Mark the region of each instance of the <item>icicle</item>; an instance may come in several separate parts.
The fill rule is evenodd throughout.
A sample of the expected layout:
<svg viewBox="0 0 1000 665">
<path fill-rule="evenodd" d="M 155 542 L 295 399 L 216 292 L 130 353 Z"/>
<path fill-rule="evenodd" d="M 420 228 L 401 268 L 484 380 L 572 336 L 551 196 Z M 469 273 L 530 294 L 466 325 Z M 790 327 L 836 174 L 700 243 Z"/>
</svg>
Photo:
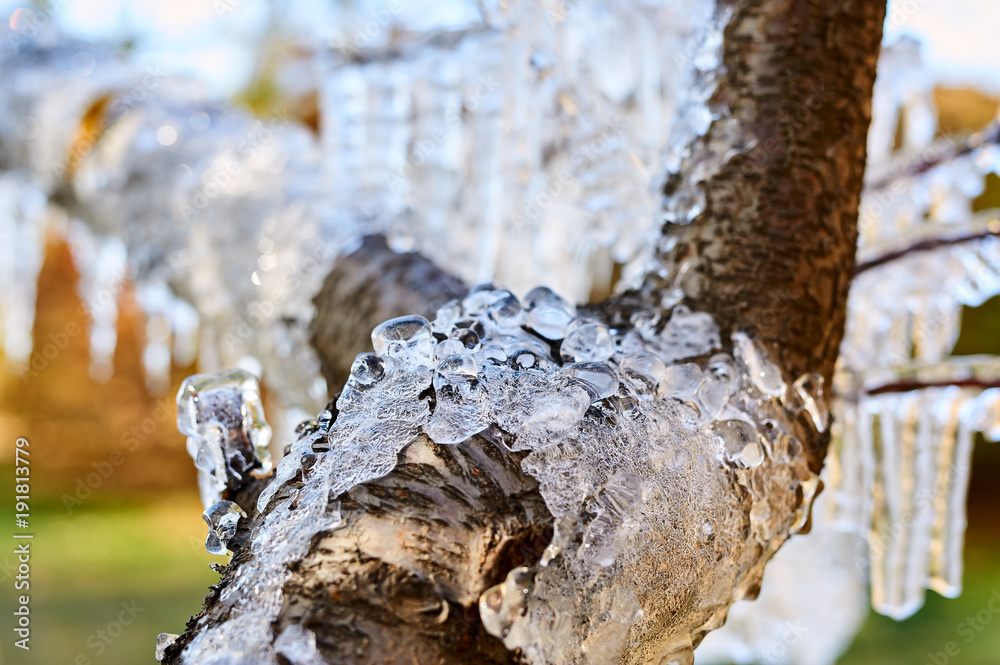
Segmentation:
<svg viewBox="0 0 1000 665">
<path fill-rule="evenodd" d="M 90 374 L 97 381 L 107 381 L 113 373 L 113 360 L 117 343 L 118 299 L 127 277 L 127 251 L 124 242 L 116 237 L 99 238 L 82 222 L 75 220 L 70 224 L 68 239 L 80 277 L 78 288 L 85 308 L 90 318 Z"/>
<path fill-rule="evenodd" d="M 33 179 L 23 172 L 13 171 L 0 174 L 0 278 L 0 282 L 5 285 L 0 294 L 0 314 L 2 321 L 3 350 L 8 370 L 24 377 L 29 377 L 33 340 L 32 335 L 35 315 L 36 285 L 44 257 L 49 211 L 44 193 Z"/>
<path fill-rule="evenodd" d="M 935 415 L 940 425 L 940 437 L 941 441 L 932 496 L 935 514 L 930 549 L 929 587 L 947 597 L 957 597 L 961 592 L 964 535 L 967 521 L 965 509 L 973 442 L 974 425 L 969 422 L 974 402 L 961 390 L 954 388 L 941 395 L 940 401 L 935 407 Z"/>
</svg>

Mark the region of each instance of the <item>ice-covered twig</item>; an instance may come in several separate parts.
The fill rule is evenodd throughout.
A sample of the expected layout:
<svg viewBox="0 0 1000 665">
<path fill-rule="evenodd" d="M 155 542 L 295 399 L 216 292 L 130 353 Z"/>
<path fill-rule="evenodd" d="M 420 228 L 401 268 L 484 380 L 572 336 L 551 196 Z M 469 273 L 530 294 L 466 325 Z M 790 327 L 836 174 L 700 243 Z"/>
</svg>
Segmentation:
<svg viewBox="0 0 1000 665">
<path fill-rule="evenodd" d="M 983 148 L 1000 143 L 1000 122 L 995 122 L 986 128 L 965 138 L 957 138 L 953 137 L 940 139 L 915 155 L 911 154 L 901 156 L 886 165 L 882 171 L 871 175 L 866 184 L 866 188 L 871 191 L 882 190 L 901 180 L 915 177 Z"/>
<path fill-rule="evenodd" d="M 908 234 L 859 249 L 858 262 L 855 271 L 856 275 L 892 262 L 917 252 L 925 252 L 1000 235 L 1000 211 L 993 209 L 975 213 L 969 222 L 964 224 L 951 224 L 947 223 L 929 224 L 915 226 Z"/>
</svg>

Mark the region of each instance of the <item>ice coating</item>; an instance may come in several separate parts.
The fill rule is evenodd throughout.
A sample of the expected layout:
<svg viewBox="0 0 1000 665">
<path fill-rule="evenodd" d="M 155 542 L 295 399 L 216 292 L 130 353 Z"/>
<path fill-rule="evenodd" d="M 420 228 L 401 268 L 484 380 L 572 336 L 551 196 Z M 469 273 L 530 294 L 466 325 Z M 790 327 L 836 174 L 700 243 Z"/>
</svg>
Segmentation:
<svg viewBox="0 0 1000 665">
<path fill-rule="evenodd" d="M 642 0 L 600 0 L 568 6 L 525 2 L 480 5 L 482 19 L 450 26 L 444 37 L 402 21 L 399 39 L 389 30 L 360 45 L 350 36 L 325 55 L 321 104 L 324 115 L 322 135 L 328 175 L 338 209 L 355 210 L 471 283 L 497 278 L 521 294 L 535 284 L 550 283 L 573 302 L 587 299 L 593 287 L 608 279 L 614 262 L 625 263 L 639 255 L 655 233 L 659 193 L 653 183 L 663 170 L 661 150 L 668 137 L 680 132 L 673 119 L 691 83 L 683 74 L 695 57 L 706 69 L 710 63 L 701 53 L 717 53 L 722 43 L 688 45 L 691 35 L 709 18 L 711 2 L 648 3 Z M 473 4 L 442 2 L 434 8 L 468 9 Z"/>
<path fill-rule="evenodd" d="M 250 481 L 251 474 L 264 475 L 270 471 L 271 459 L 268 447 L 271 436 L 271 429 L 264 417 L 258 379 L 247 371 L 238 369 L 215 374 L 198 374 L 185 380 L 177 394 L 177 425 L 180 432 L 188 437 L 187 448 L 199 471 L 199 485 L 203 502 L 207 510 L 221 501 L 223 491 L 242 487 Z"/>
<path fill-rule="evenodd" d="M 542 560 L 514 569 L 502 583 L 481 595 L 480 612 L 485 627 L 531 663 L 613 664 L 626 652 L 628 662 L 687 662 L 702 633 L 720 625 L 731 601 L 756 593 L 765 557 L 806 520 L 817 483 L 803 459 L 796 419 L 807 405 L 773 389 L 791 384 L 748 335 L 733 336 L 736 359 L 726 353 L 711 318 L 678 305 L 660 324 L 614 329 L 589 312 L 580 312 L 562 326 L 569 332 L 554 340 L 537 333 L 530 316 L 539 299 L 523 304 L 510 292 L 490 284 L 474 288 L 467 298 L 442 305 L 432 323 L 418 316 L 387 321 L 372 332 L 376 353 L 360 354 L 333 410 L 304 423 L 260 498 L 248 552 L 255 569 L 240 568 L 222 593 L 222 601 L 233 608 L 227 623 L 201 632 L 185 650 L 185 662 L 196 662 L 223 649 L 253 654 L 268 663 L 295 646 L 289 636 L 271 633 L 289 563 L 303 557 L 314 534 L 343 526 L 338 497 L 356 485 L 392 472 L 401 450 L 422 433 L 439 445 L 456 445 L 490 426 L 501 429 L 511 450 L 526 452 L 521 467 L 536 479 L 555 522 L 554 536 Z M 682 601 L 676 590 L 694 583 L 683 573 L 711 567 L 725 590 Z M 677 602 L 697 602 L 686 623 L 674 623 Z M 225 502 L 209 512 L 237 516 Z M 312 663 L 307 635 L 300 658 Z M 749 539 L 753 547 L 732 547 Z M 568 341 L 574 352 L 561 351 Z"/>
<path fill-rule="evenodd" d="M 173 644 L 179 636 L 177 634 L 161 633 L 156 637 L 155 657 L 158 662 L 163 662 L 165 655 L 165 650 Z"/>
<path fill-rule="evenodd" d="M 235 537 L 240 519 L 248 517 L 241 507 L 234 502 L 223 500 L 206 509 L 202 515 L 209 528 L 205 546 L 207 551 L 212 554 L 219 555 L 226 554 L 229 550 L 228 544 Z"/>
</svg>

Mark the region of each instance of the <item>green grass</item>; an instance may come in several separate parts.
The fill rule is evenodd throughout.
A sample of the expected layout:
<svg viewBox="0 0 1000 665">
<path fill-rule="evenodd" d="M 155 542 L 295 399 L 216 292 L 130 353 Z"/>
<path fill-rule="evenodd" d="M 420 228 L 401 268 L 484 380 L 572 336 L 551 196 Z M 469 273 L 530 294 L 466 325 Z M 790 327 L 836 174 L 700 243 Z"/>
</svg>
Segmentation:
<svg viewBox="0 0 1000 665">
<path fill-rule="evenodd" d="M 965 559 L 964 593 L 956 599 L 946 599 L 930 591 L 924 607 L 910 619 L 900 622 L 872 613 L 848 652 L 839 660 L 839 665 L 996 665 L 1000 662 L 1000 612 L 988 609 L 991 602 L 994 610 L 1000 608 L 1000 564 L 995 543 L 991 546 L 967 547 Z M 977 630 L 965 623 L 970 618 L 976 622 Z M 946 644 L 952 642 L 952 657 L 946 651 Z"/>
<path fill-rule="evenodd" d="M 98 663 L 121 665 L 152 663 L 156 635 L 161 632 L 181 632 L 188 617 L 199 610 L 208 586 L 219 578 L 208 567 L 209 561 L 225 559 L 208 555 L 202 545 L 206 528 L 200 517 L 201 507 L 195 495 L 185 495 L 152 502 L 112 504 L 86 503 L 70 515 L 60 504 L 32 504 L 31 596 L 32 630 L 30 653 L 13 647 L 8 635 L 0 644 L 0 662 L 52 665 Z M 9 617 L 12 610 L 11 580 L 5 580 L 2 613 Z M 132 606 L 134 618 L 124 609 Z"/>
</svg>

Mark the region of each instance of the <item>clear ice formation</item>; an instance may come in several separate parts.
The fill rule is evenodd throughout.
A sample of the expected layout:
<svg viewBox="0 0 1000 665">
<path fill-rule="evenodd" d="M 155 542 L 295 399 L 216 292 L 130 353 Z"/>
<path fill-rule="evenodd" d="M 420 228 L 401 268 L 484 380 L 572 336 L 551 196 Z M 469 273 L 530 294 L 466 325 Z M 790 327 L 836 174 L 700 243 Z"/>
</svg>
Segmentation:
<svg viewBox="0 0 1000 665">
<path fill-rule="evenodd" d="M 972 201 L 982 192 L 987 174 L 1000 174 L 1000 147 L 991 143 L 918 174 L 912 167 L 924 159 L 947 153 L 949 141 L 935 140 L 937 121 L 933 95 L 935 81 L 921 62 L 918 43 L 903 38 L 882 53 L 875 88 L 866 180 L 859 216 L 860 242 L 858 260 L 861 265 L 931 238 L 980 237 L 927 251 L 913 252 L 864 271 L 855 278 L 849 298 L 847 328 L 834 387 L 833 444 L 828 458 L 830 495 L 825 517 L 834 528 L 858 532 L 868 538 L 872 605 L 879 612 L 898 619 L 909 617 L 923 604 L 926 587 L 952 598 L 960 593 L 966 494 L 973 439 L 977 431 L 993 442 L 1000 437 L 996 422 L 1000 404 L 1000 391 L 945 386 L 975 378 L 987 384 L 1000 377 L 1000 366 L 994 358 L 950 356 L 960 329 L 962 306 L 975 306 L 1000 293 L 1000 228 L 998 210 L 972 212 Z M 870 394 L 892 385 L 900 386 L 891 392 Z M 903 141 L 896 147 L 897 127 Z"/>
<path fill-rule="evenodd" d="M 208 552 L 217 555 L 224 555 L 229 551 L 228 544 L 235 537 L 240 519 L 245 519 L 247 515 L 240 506 L 231 501 L 223 500 L 206 509 L 203 514 L 204 521 L 208 524 L 209 530 L 205 545 Z"/>
<path fill-rule="evenodd" d="M 305 423 L 259 499 L 248 559 L 220 597 L 232 610 L 227 623 L 201 631 L 185 652 L 185 662 L 195 663 L 220 650 L 255 654 L 258 662 L 273 662 L 285 649 L 306 648 L 302 662 L 314 662 L 308 634 L 272 635 L 271 624 L 281 606 L 281 590 L 289 562 L 305 555 L 313 533 L 342 526 L 338 497 L 353 486 L 391 472 L 402 449 L 422 433 L 440 445 L 456 445 L 491 426 L 506 431 L 511 450 L 527 452 L 521 467 L 539 482 L 541 493 L 555 520 L 555 534 L 541 561 L 513 570 L 504 582 L 484 593 L 479 605 L 484 626 L 532 663 L 613 664 L 628 649 L 627 662 L 690 661 L 693 645 L 703 632 L 720 626 L 731 601 L 756 594 L 765 558 L 806 521 L 818 481 L 806 466 L 794 419 L 822 395 L 814 380 L 789 381 L 746 334 L 733 336 L 734 355 L 725 354 L 712 318 L 679 306 L 661 322 L 623 329 L 610 328 L 591 314 L 577 312 L 547 289 L 535 289 L 523 303 L 510 292 L 487 284 L 440 308 L 433 322 L 412 315 L 387 321 L 372 331 L 375 353 L 360 354 L 333 411 Z M 696 571 L 710 569 L 720 588 L 700 593 Z M 208 512 L 233 515 L 224 501 Z M 679 603 L 695 603 L 695 609 L 680 610 Z M 689 619 L 675 624 L 675 614 Z"/>
<path fill-rule="evenodd" d="M 158 662 L 162 662 L 165 657 L 165 650 L 175 642 L 179 635 L 167 633 L 162 633 L 157 636 L 155 652 L 155 657 Z"/>
<path fill-rule="evenodd" d="M 247 485 L 252 475 L 263 476 L 271 471 L 271 458 L 268 446 L 271 436 L 271 429 L 264 417 L 258 379 L 247 371 L 238 369 L 220 373 L 194 375 L 185 380 L 177 394 L 177 425 L 180 432 L 187 436 L 187 449 L 199 472 L 199 486 L 202 500 L 206 508 L 206 520 L 214 528 L 215 511 L 221 507 L 222 492 Z"/>
</svg>

